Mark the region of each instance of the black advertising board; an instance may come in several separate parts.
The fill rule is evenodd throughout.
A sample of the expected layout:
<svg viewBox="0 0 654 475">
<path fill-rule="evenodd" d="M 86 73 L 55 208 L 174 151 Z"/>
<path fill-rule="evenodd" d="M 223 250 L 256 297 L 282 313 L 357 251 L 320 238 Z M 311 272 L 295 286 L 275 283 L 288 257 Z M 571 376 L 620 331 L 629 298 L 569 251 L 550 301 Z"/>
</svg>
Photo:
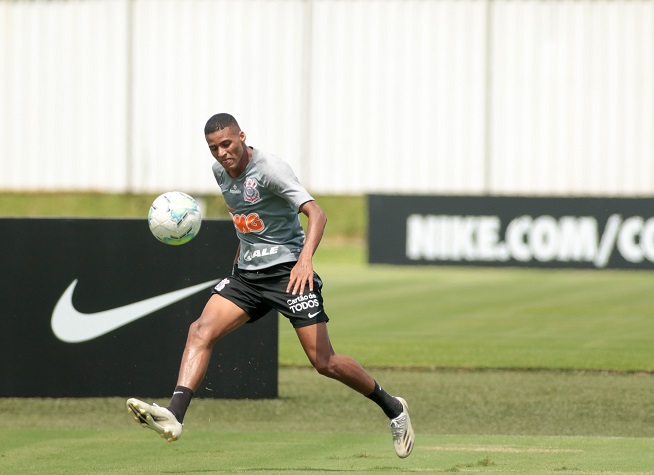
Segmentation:
<svg viewBox="0 0 654 475">
<path fill-rule="evenodd" d="M 369 222 L 369 262 L 408 265 L 434 265 L 515 266 L 557 268 L 593 268 L 654 269 L 654 198 L 600 198 L 432 196 L 418 195 L 369 195 L 368 200 Z"/>
<path fill-rule="evenodd" d="M 150 233 L 145 219 L 38 219 L 0 218 L 0 239 L 3 255 L 0 276 L 0 346 L 3 356 L 0 360 L 0 397 L 89 397 L 110 396 L 169 397 L 174 389 L 189 325 L 199 317 L 215 282 L 229 274 L 237 247 L 233 224 L 228 220 L 204 220 L 198 237 L 183 246 L 170 246 L 160 243 Z M 276 313 L 272 312 L 255 324 L 247 324 L 227 336 L 215 346 L 207 376 L 197 393 L 199 397 L 234 398 L 277 398 L 278 342 L 278 321 Z"/>
</svg>

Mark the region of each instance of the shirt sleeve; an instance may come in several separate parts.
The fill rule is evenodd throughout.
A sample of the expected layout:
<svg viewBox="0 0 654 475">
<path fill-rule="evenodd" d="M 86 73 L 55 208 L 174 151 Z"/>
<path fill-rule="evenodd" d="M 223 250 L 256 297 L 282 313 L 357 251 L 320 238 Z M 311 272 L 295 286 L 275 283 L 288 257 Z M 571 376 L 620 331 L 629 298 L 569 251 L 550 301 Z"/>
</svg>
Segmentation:
<svg viewBox="0 0 654 475">
<path fill-rule="evenodd" d="M 304 203 L 315 200 L 299 181 L 289 164 L 278 157 L 268 157 L 263 168 L 263 174 L 266 178 L 266 185 L 269 190 L 288 201 L 297 212 Z"/>
</svg>

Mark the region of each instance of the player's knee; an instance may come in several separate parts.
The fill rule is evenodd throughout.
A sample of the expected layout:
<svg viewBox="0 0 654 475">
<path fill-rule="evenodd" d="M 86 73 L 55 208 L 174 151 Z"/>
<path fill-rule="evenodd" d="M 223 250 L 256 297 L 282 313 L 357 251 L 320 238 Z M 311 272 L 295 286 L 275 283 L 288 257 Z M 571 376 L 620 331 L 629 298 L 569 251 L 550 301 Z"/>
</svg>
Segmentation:
<svg viewBox="0 0 654 475">
<path fill-rule="evenodd" d="M 319 374 L 327 377 L 334 378 L 338 373 L 336 365 L 335 359 L 330 357 L 330 358 L 319 359 L 313 362 L 313 366 Z"/>
<path fill-rule="evenodd" d="M 200 318 L 190 325 L 188 335 L 188 343 L 192 344 L 196 346 L 204 346 L 211 345 L 216 339 L 210 326 Z"/>
</svg>

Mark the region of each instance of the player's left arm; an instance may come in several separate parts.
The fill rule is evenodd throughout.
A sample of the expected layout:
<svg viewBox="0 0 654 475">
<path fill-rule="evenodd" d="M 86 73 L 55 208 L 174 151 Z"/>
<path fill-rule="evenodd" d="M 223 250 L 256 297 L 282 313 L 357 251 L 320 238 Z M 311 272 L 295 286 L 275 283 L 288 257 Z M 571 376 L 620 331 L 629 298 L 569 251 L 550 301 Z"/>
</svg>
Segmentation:
<svg viewBox="0 0 654 475">
<path fill-rule="evenodd" d="M 308 219 L 304 246 L 295 265 L 291 271 L 287 292 L 292 292 L 294 296 L 298 291 L 302 295 L 308 283 L 308 290 L 313 292 L 313 269 L 312 258 L 322 238 L 327 220 L 326 215 L 320 206 L 314 201 L 307 201 L 300 206 L 299 211 L 306 215 Z"/>
</svg>

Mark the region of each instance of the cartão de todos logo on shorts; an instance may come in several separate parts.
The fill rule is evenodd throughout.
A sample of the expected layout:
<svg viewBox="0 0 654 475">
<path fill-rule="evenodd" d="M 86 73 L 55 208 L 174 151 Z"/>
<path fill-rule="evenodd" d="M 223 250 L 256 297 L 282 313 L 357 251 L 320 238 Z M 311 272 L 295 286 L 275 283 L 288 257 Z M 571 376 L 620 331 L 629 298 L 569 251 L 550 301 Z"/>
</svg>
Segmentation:
<svg viewBox="0 0 654 475">
<path fill-rule="evenodd" d="M 257 189 L 258 183 L 256 179 L 252 178 L 248 178 L 245 183 L 243 197 L 245 201 L 254 204 L 260 200 L 260 195 Z"/>
<path fill-rule="evenodd" d="M 288 299 L 287 302 L 289 308 L 294 313 L 301 312 L 310 309 L 314 308 L 318 308 L 320 305 L 316 295 L 312 292 L 306 295 L 301 295 L 293 299 Z"/>
</svg>

